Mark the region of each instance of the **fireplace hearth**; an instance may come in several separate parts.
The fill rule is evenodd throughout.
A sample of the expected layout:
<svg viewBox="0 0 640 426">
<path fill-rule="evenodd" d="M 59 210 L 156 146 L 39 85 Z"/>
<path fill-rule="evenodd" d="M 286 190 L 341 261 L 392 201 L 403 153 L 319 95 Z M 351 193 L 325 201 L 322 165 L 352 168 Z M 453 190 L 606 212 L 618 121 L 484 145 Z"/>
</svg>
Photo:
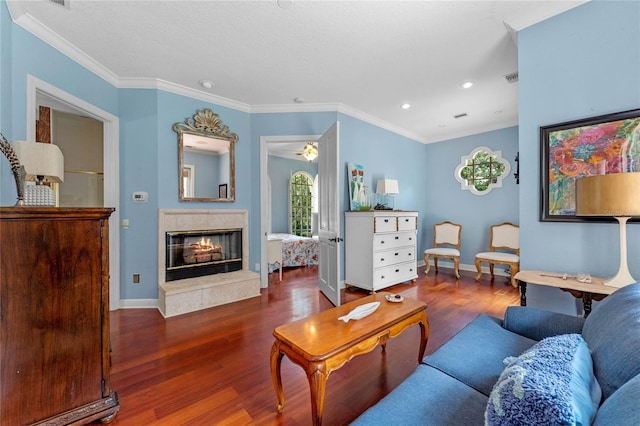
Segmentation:
<svg viewBox="0 0 640 426">
<path fill-rule="evenodd" d="M 158 308 L 164 317 L 171 317 L 249 298 L 260 296 L 260 274 L 249 270 L 249 231 L 247 210 L 223 209 L 158 209 Z M 182 234 L 182 255 L 174 254 L 167 263 L 167 237 L 169 233 Z M 238 231 L 238 240 L 225 235 L 217 239 L 197 234 L 209 234 L 210 229 L 224 232 Z M 187 278 L 179 278 L 186 270 L 202 268 L 203 275 Z M 171 274 L 177 274 L 172 281 L 168 279 Z M 167 265 L 171 265 L 172 272 L 168 270 Z M 187 246 L 185 262 L 185 243 Z M 231 271 L 225 273 L 225 268 Z"/>
<path fill-rule="evenodd" d="M 172 281 L 209 275 L 237 271 L 242 269 L 242 229 L 230 229 L 228 230 L 205 230 L 173 232 L 166 232 L 166 281 Z"/>
</svg>

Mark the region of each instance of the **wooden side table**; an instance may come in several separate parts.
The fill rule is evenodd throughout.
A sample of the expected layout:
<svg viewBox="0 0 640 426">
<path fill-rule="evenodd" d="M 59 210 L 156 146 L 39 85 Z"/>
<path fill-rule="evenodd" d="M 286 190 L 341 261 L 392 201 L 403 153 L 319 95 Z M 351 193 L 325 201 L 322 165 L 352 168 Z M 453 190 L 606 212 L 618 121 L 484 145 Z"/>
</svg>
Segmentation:
<svg viewBox="0 0 640 426">
<path fill-rule="evenodd" d="M 528 270 L 518 272 L 514 277 L 519 282 L 521 298 L 521 306 L 526 306 L 526 293 L 527 283 L 558 288 L 571 294 L 577 298 L 581 298 L 583 302 L 584 317 L 587 318 L 592 308 L 592 300 L 598 301 L 603 299 L 608 295 L 614 292 L 618 288 L 604 285 L 605 278 L 595 277 L 591 277 L 591 283 L 584 283 L 572 278 L 564 279 L 560 277 L 548 276 L 543 274 L 563 275 L 558 273 L 543 271 L 534 271 Z"/>
</svg>

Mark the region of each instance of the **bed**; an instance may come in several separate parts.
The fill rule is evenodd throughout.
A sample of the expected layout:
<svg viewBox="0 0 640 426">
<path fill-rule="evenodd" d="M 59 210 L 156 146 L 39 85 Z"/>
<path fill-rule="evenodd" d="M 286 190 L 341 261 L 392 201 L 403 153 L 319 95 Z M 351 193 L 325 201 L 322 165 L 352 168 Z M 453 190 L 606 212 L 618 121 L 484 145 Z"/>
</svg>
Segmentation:
<svg viewBox="0 0 640 426">
<path fill-rule="evenodd" d="M 319 252 L 318 237 L 302 237 L 290 234 L 280 233 L 268 234 L 268 240 L 282 240 L 282 267 L 292 267 L 318 265 L 319 261 Z M 270 273 L 280 268 L 279 262 L 274 263 L 269 263 L 269 271 Z"/>
</svg>

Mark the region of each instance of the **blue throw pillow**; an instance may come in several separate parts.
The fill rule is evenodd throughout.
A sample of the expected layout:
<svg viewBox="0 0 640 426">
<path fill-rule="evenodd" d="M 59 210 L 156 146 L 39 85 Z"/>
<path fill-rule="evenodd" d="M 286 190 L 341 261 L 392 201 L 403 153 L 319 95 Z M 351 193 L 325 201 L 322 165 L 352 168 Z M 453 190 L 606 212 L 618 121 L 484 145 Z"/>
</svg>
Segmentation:
<svg viewBox="0 0 640 426">
<path fill-rule="evenodd" d="M 592 422 L 601 398 L 601 390 L 593 372 L 593 366 L 589 350 L 585 342 L 579 334 L 568 334 L 545 338 L 519 356 L 505 359 L 506 368 L 501 374 L 490 395 L 485 414 L 485 425 L 588 425 Z"/>
</svg>

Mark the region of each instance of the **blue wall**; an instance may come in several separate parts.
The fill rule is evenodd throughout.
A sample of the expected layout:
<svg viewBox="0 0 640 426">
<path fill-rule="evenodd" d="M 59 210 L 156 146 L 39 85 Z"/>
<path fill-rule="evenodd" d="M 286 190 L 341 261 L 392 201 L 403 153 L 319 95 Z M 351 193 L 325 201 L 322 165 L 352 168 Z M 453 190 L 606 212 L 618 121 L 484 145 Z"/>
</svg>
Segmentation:
<svg viewBox="0 0 640 426">
<path fill-rule="evenodd" d="M 461 264 L 474 265 L 476 253 L 487 250 L 489 246 L 489 226 L 504 222 L 519 223 L 519 188 L 513 175 L 516 169 L 515 157 L 518 150 L 518 127 L 504 129 L 427 145 L 426 150 L 427 154 L 424 166 L 428 173 L 424 196 L 427 204 L 424 222 L 427 227 L 422 240 L 430 248 L 433 242 L 433 224 L 448 220 L 462 225 L 461 242 Z M 471 151 L 480 146 L 485 146 L 494 151 L 502 151 L 502 157 L 511 164 L 511 174 L 503 179 L 501 188 L 495 188 L 485 195 L 475 195 L 468 190 L 461 190 L 461 184 L 455 179 L 454 171 L 461 161 L 461 156 L 468 156 Z"/>
<path fill-rule="evenodd" d="M 521 244 L 521 268 L 568 272 L 585 272 L 595 276 L 608 277 L 615 275 L 619 263 L 618 226 L 614 224 L 540 222 L 540 156 L 539 127 L 552 124 L 633 109 L 640 107 L 640 3 L 636 1 L 593 1 L 519 32 L 518 36 L 519 58 L 519 131 L 521 167 L 520 204 Z M 571 296 L 552 289 L 530 286 L 529 304 L 575 313 L 575 302 Z M 629 268 L 635 277 L 640 277 L 640 224 L 628 225 Z"/>
<path fill-rule="evenodd" d="M 488 225 L 506 220 L 521 224 L 522 268 L 613 275 L 619 259 L 616 224 L 539 223 L 539 126 L 640 107 L 640 6 L 637 2 L 615 1 L 593 1 L 519 32 L 520 126 L 425 146 L 425 145 L 339 112 L 252 114 L 157 90 L 116 88 L 10 21 L 5 2 L 0 3 L 0 129 L 12 140 L 26 137 L 26 82 L 28 73 L 120 118 L 120 217 L 130 219 L 131 228 L 121 231 L 121 298 L 126 299 L 153 299 L 157 297 L 157 209 L 201 208 L 246 209 L 250 212 L 250 266 L 260 261 L 260 136 L 322 134 L 336 121 L 340 121 L 340 166 L 343 171 L 338 186 L 342 210 L 348 209 L 347 162 L 359 163 L 365 167 L 365 182 L 374 190 L 378 178 L 398 179 L 401 193 L 396 197 L 396 209 L 419 210 L 419 253 L 431 245 L 433 224 L 445 219 L 463 223 L 463 263 L 472 263 L 473 253 L 488 246 Z M 171 126 L 203 108 L 212 108 L 239 137 L 236 147 L 236 203 L 191 203 L 178 201 L 177 137 Z M 452 173 L 460 158 L 481 144 L 500 151 L 512 164 L 516 151 L 521 151 L 521 184 L 517 187 L 511 177 L 506 179 L 503 187 L 481 197 L 461 190 Z M 562 292 L 532 288 L 529 295 L 530 304 L 575 312 L 575 300 Z M 0 202 L 5 206 L 15 204 L 15 186 L 6 161 L 0 161 Z M 629 225 L 629 253 L 631 272 L 640 278 L 640 265 L 634 261 L 640 254 L 640 225 Z M 149 203 L 137 205 L 130 200 L 133 191 L 148 191 Z M 134 286 L 129 280 L 133 272 L 141 273 L 143 283 Z"/>
</svg>

